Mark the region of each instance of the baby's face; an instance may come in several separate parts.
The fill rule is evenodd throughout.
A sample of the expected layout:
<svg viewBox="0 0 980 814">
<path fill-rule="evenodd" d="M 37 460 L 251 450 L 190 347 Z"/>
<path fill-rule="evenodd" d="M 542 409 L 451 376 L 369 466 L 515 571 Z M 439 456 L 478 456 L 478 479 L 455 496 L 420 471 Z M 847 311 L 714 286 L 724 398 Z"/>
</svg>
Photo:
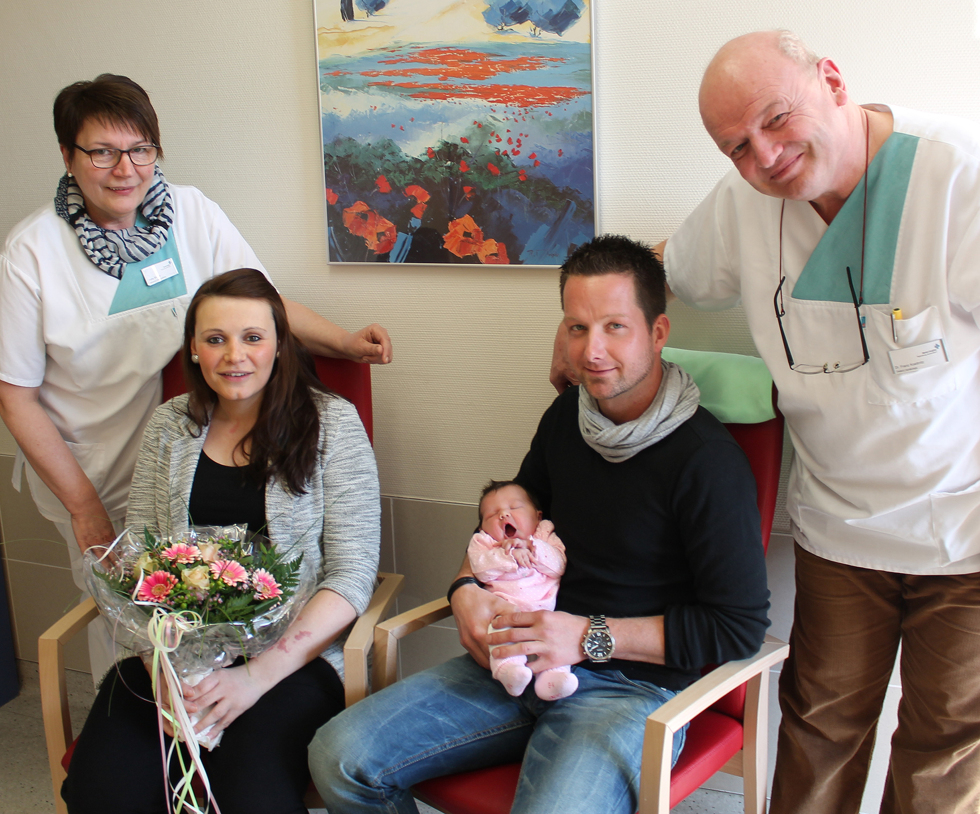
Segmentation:
<svg viewBox="0 0 980 814">
<path fill-rule="evenodd" d="M 531 537 L 541 518 L 541 513 L 534 506 L 523 489 L 515 485 L 508 485 L 485 496 L 480 505 L 481 529 L 497 541 L 516 538 L 527 539 Z"/>
</svg>

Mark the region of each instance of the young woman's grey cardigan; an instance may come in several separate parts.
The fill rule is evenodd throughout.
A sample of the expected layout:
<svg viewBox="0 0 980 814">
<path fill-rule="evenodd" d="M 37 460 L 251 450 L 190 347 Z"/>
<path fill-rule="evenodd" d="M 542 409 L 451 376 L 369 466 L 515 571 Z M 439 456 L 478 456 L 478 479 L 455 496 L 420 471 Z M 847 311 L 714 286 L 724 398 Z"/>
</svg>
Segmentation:
<svg viewBox="0 0 980 814">
<path fill-rule="evenodd" d="M 375 457 L 355 408 L 343 398 L 314 392 L 320 415 L 319 451 L 314 474 L 304 495 L 292 495 L 277 482 L 266 486 L 266 515 L 270 540 L 278 547 L 301 548 L 307 561 L 319 564 L 319 589 L 328 588 L 346 599 L 360 615 L 367 607 L 376 584 L 380 539 L 380 499 Z M 156 409 L 146 428 L 136 466 L 129 501 L 126 525 L 140 533 L 145 526 L 157 535 L 187 528 L 191 486 L 208 427 L 199 431 L 186 415 L 187 395 L 179 396 Z M 343 635 L 322 654 L 343 678 Z"/>
</svg>

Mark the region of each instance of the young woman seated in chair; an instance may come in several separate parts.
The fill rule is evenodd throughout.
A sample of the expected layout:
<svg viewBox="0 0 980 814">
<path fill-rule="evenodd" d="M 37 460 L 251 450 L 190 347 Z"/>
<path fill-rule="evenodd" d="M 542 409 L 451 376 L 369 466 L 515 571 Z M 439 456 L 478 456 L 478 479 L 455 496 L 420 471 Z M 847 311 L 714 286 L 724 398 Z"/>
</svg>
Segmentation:
<svg viewBox="0 0 980 814">
<path fill-rule="evenodd" d="M 193 525 L 248 524 L 250 531 L 265 533 L 276 547 L 301 551 L 306 560 L 317 564 L 317 591 L 274 647 L 247 662 L 217 670 L 185 693 L 189 713 L 213 706 L 196 727 L 224 731 L 221 744 L 203 755 L 214 797 L 224 814 L 261 811 L 267 814 L 307 811 L 302 802 L 309 780 L 305 750 L 317 728 L 344 707 L 342 644 L 344 631 L 367 606 L 376 581 L 380 533 L 380 502 L 375 458 L 355 408 L 319 384 L 309 354 L 291 335 L 281 297 L 262 273 L 242 268 L 208 280 L 196 293 L 187 314 L 182 355 L 190 392 L 157 408 L 145 432 L 132 487 L 127 525 L 159 535 Z M 128 658 L 106 676 L 76 747 L 62 792 L 70 812 L 167 812 L 157 719 L 149 677 L 139 658 Z"/>
</svg>

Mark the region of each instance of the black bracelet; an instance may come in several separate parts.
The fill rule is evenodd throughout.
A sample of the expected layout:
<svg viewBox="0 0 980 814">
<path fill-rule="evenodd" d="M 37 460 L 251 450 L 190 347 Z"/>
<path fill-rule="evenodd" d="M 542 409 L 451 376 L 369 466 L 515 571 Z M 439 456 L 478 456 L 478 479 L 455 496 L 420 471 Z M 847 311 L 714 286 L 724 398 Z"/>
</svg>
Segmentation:
<svg viewBox="0 0 980 814">
<path fill-rule="evenodd" d="M 451 603 L 452 597 L 456 590 L 465 585 L 474 584 L 482 588 L 484 587 L 484 583 L 483 583 L 473 576 L 465 576 L 457 579 L 451 584 L 447 592 L 447 602 Z"/>
</svg>

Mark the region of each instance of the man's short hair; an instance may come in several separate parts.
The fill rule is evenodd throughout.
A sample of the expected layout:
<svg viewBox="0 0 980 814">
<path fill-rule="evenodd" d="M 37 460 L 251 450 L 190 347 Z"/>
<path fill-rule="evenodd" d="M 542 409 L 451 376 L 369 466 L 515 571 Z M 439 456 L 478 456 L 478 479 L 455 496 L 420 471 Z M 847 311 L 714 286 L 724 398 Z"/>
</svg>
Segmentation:
<svg viewBox="0 0 980 814">
<path fill-rule="evenodd" d="M 810 68 L 817 65 L 819 57 L 796 33 L 789 30 L 779 30 L 778 47 L 781 53 L 795 62 L 802 68 Z"/>
<path fill-rule="evenodd" d="M 663 264 L 649 246 L 620 235 L 602 235 L 576 249 L 561 266 L 560 285 L 561 304 L 564 308 L 564 291 L 568 276 L 598 276 L 610 274 L 624 274 L 633 277 L 637 303 L 644 315 L 648 328 L 652 329 L 654 322 L 666 310 L 666 284 Z"/>
</svg>

